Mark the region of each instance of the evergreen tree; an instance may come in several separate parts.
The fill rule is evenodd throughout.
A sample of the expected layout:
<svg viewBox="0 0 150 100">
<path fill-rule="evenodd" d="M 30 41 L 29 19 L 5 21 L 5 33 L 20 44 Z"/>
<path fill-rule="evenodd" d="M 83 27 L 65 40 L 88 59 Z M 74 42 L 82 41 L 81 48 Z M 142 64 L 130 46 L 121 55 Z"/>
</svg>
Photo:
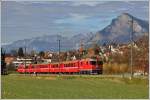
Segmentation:
<svg viewBox="0 0 150 100">
<path fill-rule="evenodd" d="M 2 47 L 1 50 L 1 73 L 2 75 L 6 75 L 7 74 L 7 70 L 5 60 L 5 51 Z"/>
<path fill-rule="evenodd" d="M 23 48 L 21 46 L 18 50 L 18 56 L 20 57 L 24 57 Z"/>
<path fill-rule="evenodd" d="M 40 57 L 44 57 L 45 56 L 45 52 L 44 51 L 40 51 L 39 54 Z"/>
</svg>

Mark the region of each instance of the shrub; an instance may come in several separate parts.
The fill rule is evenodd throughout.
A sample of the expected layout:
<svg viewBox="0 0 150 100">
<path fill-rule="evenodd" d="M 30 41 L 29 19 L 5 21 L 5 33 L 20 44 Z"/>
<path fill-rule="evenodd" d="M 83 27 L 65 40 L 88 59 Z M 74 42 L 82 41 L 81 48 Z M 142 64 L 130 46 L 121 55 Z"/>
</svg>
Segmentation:
<svg viewBox="0 0 150 100">
<path fill-rule="evenodd" d="M 120 67 L 118 63 L 113 63 L 112 66 L 112 73 L 116 73 L 114 74 L 120 73 Z"/>
<path fill-rule="evenodd" d="M 103 70 L 104 74 L 119 74 L 124 73 L 128 71 L 128 65 L 126 64 L 110 63 L 105 63 L 103 66 Z"/>
<path fill-rule="evenodd" d="M 103 70 L 104 74 L 111 74 L 112 72 L 112 70 L 111 63 L 105 63 L 103 66 Z"/>
<path fill-rule="evenodd" d="M 129 69 L 127 64 L 120 64 L 120 72 L 123 73 L 128 71 L 128 69 Z"/>
</svg>

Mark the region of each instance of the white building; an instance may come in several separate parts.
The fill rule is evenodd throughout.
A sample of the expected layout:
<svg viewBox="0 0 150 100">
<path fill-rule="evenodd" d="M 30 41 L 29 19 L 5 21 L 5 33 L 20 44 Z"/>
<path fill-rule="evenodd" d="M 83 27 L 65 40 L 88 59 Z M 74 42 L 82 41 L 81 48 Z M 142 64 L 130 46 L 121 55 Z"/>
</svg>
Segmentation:
<svg viewBox="0 0 150 100">
<path fill-rule="evenodd" d="M 15 66 L 17 68 L 20 64 L 24 64 L 25 65 L 26 63 L 26 67 L 27 66 L 32 63 L 33 60 L 31 59 L 18 58 L 16 60 L 12 62 Z"/>
</svg>

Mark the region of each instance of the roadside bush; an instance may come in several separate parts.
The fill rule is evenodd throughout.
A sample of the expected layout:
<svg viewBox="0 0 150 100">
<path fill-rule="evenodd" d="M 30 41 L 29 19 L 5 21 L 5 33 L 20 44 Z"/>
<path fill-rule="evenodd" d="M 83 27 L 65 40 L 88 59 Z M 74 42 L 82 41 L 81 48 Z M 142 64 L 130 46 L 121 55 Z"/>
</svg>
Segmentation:
<svg viewBox="0 0 150 100">
<path fill-rule="evenodd" d="M 126 64 L 110 63 L 105 63 L 103 66 L 103 73 L 106 74 L 123 74 L 128 71 L 128 65 Z"/>
<path fill-rule="evenodd" d="M 120 72 L 120 68 L 119 64 L 115 63 L 113 63 L 111 67 L 112 67 L 112 73 L 116 74 Z"/>
<path fill-rule="evenodd" d="M 120 64 L 120 72 L 123 73 L 128 71 L 128 69 L 129 69 L 127 64 Z"/>
<path fill-rule="evenodd" d="M 103 70 L 104 74 L 111 74 L 112 72 L 112 70 L 111 63 L 107 63 L 103 64 Z"/>
</svg>

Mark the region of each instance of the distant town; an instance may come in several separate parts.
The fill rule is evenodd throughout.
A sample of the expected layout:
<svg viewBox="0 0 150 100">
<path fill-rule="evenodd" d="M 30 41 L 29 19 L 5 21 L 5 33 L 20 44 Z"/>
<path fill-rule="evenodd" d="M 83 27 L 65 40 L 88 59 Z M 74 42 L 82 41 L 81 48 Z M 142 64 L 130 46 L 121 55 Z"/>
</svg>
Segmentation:
<svg viewBox="0 0 150 100">
<path fill-rule="evenodd" d="M 63 51 L 58 52 L 46 51 L 42 51 L 38 52 L 33 50 L 30 52 L 26 52 L 26 48 L 22 47 L 18 48 L 18 50 L 13 50 L 9 53 L 6 53 L 5 58 L 6 65 L 8 70 L 13 70 L 15 71 L 19 65 L 20 64 L 26 64 L 26 66 L 29 66 L 31 64 L 41 64 L 41 63 L 45 64 L 62 61 L 66 61 L 77 60 L 81 59 L 92 58 L 101 59 L 104 63 L 103 68 L 104 66 L 104 73 L 107 74 L 116 74 L 124 72 L 130 72 L 131 66 L 131 47 L 133 51 L 132 58 L 133 70 L 135 74 L 146 75 L 148 74 L 148 36 L 142 36 L 142 37 L 138 39 L 132 43 L 120 44 L 114 43 L 112 42 L 108 44 L 106 43 L 102 44 L 104 45 L 99 45 L 95 43 L 94 42 L 90 48 L 85 48 L 83 43 L 80 44 L 80 48 L 76 50 Z M 3 52 L 4 51 L 2 47 L 2 54 Z"/>
</svg>

